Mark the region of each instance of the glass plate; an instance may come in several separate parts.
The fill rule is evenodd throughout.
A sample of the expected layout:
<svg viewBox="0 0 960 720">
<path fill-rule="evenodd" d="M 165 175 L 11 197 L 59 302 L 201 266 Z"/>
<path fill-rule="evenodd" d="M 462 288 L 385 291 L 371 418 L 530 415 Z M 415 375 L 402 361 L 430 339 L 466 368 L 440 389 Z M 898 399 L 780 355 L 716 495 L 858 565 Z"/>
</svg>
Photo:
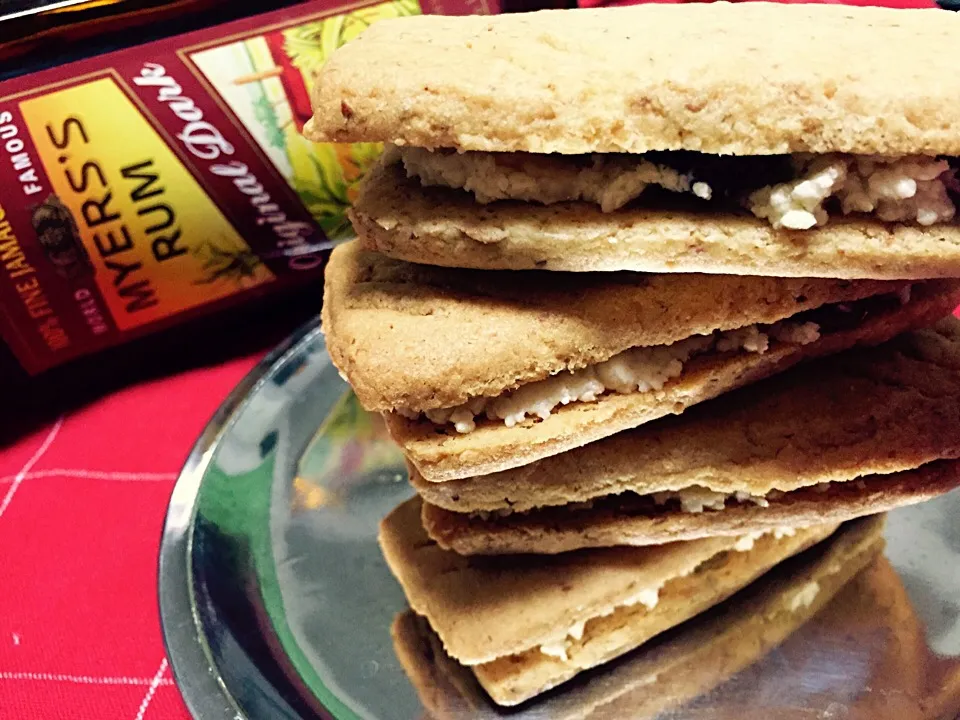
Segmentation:
<svg viewBox="0 0 960 720">
<path fill-rule="evenodd" d="M 160 604 L 164 634 L 175 677 L 190 711 L 198 718 L 377 718 L 397 720 L 431 717 L 594 718 L 655 717 L 672 720 L 736 718 L 957 718 L 960 704 L 960 493 L 890 514 L 886 532 L 888 561 L 878 561 L 777 647 L 752 634 L 741 608 L 757 607 L 739 595 L 707 616 L 669 633 L 625 658 L 513 711 L 495 709 L 468 675 L 425 641 L 406 653 L 407 668 L 400 663 L 389 626 L 407 606 L 376 545 L 378 519 L 411 494 L 400 454 L 389 441 L 379 416 L 364 412 L 328 359 L 317 323 L 311 323 L 278 348 L 235 389 L 198 440 L 174 489 L 164 530 L 159 565 Z M 738 673 L 730 671 L 733 645 L 724 645 L 723 637 L 736 638 L 736 648 L 750 647 Z M 791 581 L 782 572 L 768 587 Z"/>
</svg>

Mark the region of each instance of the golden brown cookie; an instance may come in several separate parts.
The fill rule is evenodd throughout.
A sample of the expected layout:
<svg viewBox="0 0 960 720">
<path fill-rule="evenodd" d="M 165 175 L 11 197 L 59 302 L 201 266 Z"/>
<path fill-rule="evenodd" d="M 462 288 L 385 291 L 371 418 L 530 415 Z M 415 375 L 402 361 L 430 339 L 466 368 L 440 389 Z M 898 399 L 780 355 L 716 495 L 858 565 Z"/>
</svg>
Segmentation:
<svg viewBox="0 0 960 720">
<path fill-rule="evenodd" d="M 582 502 L 623 493 L 649 494 L 697 485 L 722 493 L 744 492 L 760 496 L 774 490 L 791 491 L 821 483 L 853 480 L 865 476 L 912 470 L 933 461 L 960 457 L 960 320 L 949 316 L 930 328 L 905 333 L 877 347 L 855 349 L 813 362 L 691 409 L 679 417 L 667 418 L 513 470 L 433 484 L 411 468 L 411 483 L 428 502 L 455 512 L 527 510 Z"/>
<path fill-rule="evenodd" d="M 957 281 L 931 281 L 914 285 L 905 305 L 893 293 L 906 287 L 899 282 L 792 279 L 704 275 L 575 274 L 454 271 L 390 260 L 379 254 L 364 253 L 353 243 L 335 249 L 326 276 L 323 322 L 330 356 L 367 409 L 386 411 L 389 431 L 421 473 L 435 481 L 498 471 L 579 446 L 684 408 L 781 370 L 805 358 L 832 353 L 853 345 L 878 343 L 906 329 L 929 324 L 951 311 L 960 301 Z M 822 331 L 806 341 L 771 341 L 764 351 L 719 350 L 719 340 L 681 365 L 682 371 L 650 391 L 600 394 L 597 400 L 557 405 L 543 421 L 529 417 L 516 424 L 478 414 L 475 428 L 463 435 L 450 423 L 438 424 L 418 413 L 511 396 L 534 383 L 598 365 L 634 348 L 671 345 L 707 334 L 781 321 L 800 326 L 818 308 L 829 317 L 814 317 Z M 838 323 L 830 303 L 849 311 Z"/>
<path fill-rule="evenodd" d="M 851 482 L 837 482 L 794 490 L 763 500 L 763 506 L 749 500 L 737 501 L 731 496 L 722 510 L 684 511 L 678 503 L 656 504 L 650 496 L 609 496 L 583 507 L 578 505 L 553 507 L 506 515 L 457 513 L 424 503 L 422 521 L 430 537 L 442 547 L 466 555 L 489 555 L 523 553 L 554 554 L 595 547 L 659 545 L 663 543 L 721 536 L 739 536 L 768 532 L 788 534 L 799 528 L 830 522 L 842 522 L 929 500 L 960 487 L 960 461 L 946 460 L 927 464 L 917 469 L 885 475 L 868 475 Z"/>
<path fill-rule="evenodd" d="M 732 393 L 683 413 L 513 470 L 440 483 L 428 482 L 411 466 L 410 481 L 425 500 L 423 521 L 429 534 L 443 546 L 464 554 L 549 553 L 622 544 L 644 545 L 716 535 L 729 535 L 844 520 L 930 499 L 960 485 L 960 320 L 950 317 L 927 329 L 904 334 L 881 346 L 847 351 Z"/>
<path fill-rule="evenodd" d="M 953 277 L 960 275 L 960 225 L 950 222 L 929 227 L 887 223 L 868 217 L 833 218 L 825 227 L 799 231 L 772 227 L 769 222 L 747 214 L 713 210 L 662 209 L 631 205 L 608 214 L 586 202 L 565 202 L 547 206 L 526 202 L 501 202 L 486 206 L 477 204 L 469 194 L 444 188 L 422 188 L 416 179 L 407 179 L 399 166 L 380 163 L 366 179 L 350 217 L 364 247 L 398 259 L 442 266 L 509 270 L 693 272 L 790 277 L 873 278 L 879 279 Z"/>
<path fill-rule="evenodd" d="M 844 524 L 832 537 L 797 557 L 789 559 L 719 606 L 661 636 L 599 674 L 584 681 L 573 681 L 563 692 L 536 705 L 539 714 L 559 720 L 596 720 L 623 717 L 648 718 L 700 696 L 762 658 L 824 608 L 849 582 L 881 552 L 883 520 L 880 516 Z M 394 649 L 426 709 L 439 720 L 459 718 L 468 713 L 479 718 L 498 716 L 469 669 L 450 658 L 425 619 L 409 610 L 396 617 L 391 628 Z"/>
<path fill-rule="evenodd" d="M 655 392 L 603 395 L 596 403 L 572 403 L 551 414 L 546 420 L 529 422 L 511 427 L 495 422 L 483 422 L 471 433 L 439 432 L 433 423 L 422 420 L 411 420 L 396 413 L 386 413 L 385 417 L 390 433 L 420 474 L 431 482 L 488 474 L 522 466 L 534 461 L 569 451 L 668 415 L 681 413 L 691 406 L 783 371 L 805 360 L 838 352 L 859 345 L 867 346 L 881 343 L 905 331 L 932 324 L 954 309 L 960 300 L 952 280 L 943 285 L 933 284 L 918 287 L 914 300 L 906 305 L 873 315 L 857 326 L 825 333 L 818 341 L 803 346 L 781 345 L 763 354 L 745 353 L 695 358 L 685 366 L 682 374 Z"/>
<path fill-rule="evenodd" d="M 628 272 L 591 274 L 490 272 L 438 268 L 393 260 L 381 254 L 365 252 L 356 241 L 335 248 L 325 272 L 323 325 L 328 351 L 367 410 L 423 410 L 453 406 L 478 396 L 493 396 L 522 384 L 606 360 L 632 347 L 666 345 L 694 336 L 759 323 L 770 323 L 831 303 L 850 302 L 883 293 L 896 293 L 908 283 L 901 281 L 858 281 L 671 274 L 649 275 Z"/>
<path fill-rule="evenodd" d="M 960 16 L 935 11 L 753 3 L 696 3 L 465 17 L 427 16 L 380 22 L 334 54 L 318 74 L 311 94 L 315 113 L 305 130 L 310 139 L 335 142 L 384 141 L 434 148 L 573 153 L 683 149 L 722 154 L 765 154 L 804 151 L 875 154 L 960 154 L 960 121 L 955 110 L 960 84 L 953 62 Z"/>
<path fill-rule="evenodd" d="M 583 670 L 607 662 L 718 603 L 782 561 L 829 536 L 838 526 L 832 525 L 798 530 L 793 536 L 776 539 L 770 534 L 756 539 L 750 548 L 736 549 L 736 538 L 713 538 L 652 548 L 607 548 L 546 557 L 468 558 L 441 549 L 427 537 L 420 522 L 420 502 L 416 497 L 394 510 L 381 524 L 380 545 L 413 610 L 427 618 L 449 654 L 470 668 L 497 704 L 513 705 L 570 679 Z"/>
</svg>

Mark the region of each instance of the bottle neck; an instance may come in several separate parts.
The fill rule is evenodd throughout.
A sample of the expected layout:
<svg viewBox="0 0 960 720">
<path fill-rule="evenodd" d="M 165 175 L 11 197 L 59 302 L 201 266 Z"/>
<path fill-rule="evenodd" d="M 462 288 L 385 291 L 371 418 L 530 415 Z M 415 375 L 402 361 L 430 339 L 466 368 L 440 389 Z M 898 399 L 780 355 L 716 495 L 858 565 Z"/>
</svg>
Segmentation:
<svg viewBox="0 0 960 720">
<path fill-rule="evenodd" d="M 9 5 L 0 3 L 0 80 L 76 60 L 182 33 L 231 21 L 239 18 L 296 4 L 305 0 L 251 0 L 247 2 L 224 3 L 220 0 L 79 0 L 63 6 L 63 0 L 16 0 Z M 49 47 L 57 47 L 57 53 L 49 53 Z"/>
</svg>

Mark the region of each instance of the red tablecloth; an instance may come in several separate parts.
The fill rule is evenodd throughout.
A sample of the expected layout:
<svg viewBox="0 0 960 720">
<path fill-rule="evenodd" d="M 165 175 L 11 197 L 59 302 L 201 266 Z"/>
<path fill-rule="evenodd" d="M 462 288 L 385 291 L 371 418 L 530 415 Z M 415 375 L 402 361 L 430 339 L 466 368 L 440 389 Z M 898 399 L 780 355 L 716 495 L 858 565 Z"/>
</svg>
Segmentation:
<svg viewBox="0 0 960 720">
<path fill-rule="evenodd" d="M 156 558 L 166 503 L 181 463 L 198 433 L 230 389 L 252 365 L 253 359 L 246 357 L 122 389 L 90 405 L 64 413 L 3 451 L 0 468 L 0 551 L 3 584 L 0 593 L 0 717 L 14 719 L 187 718 L 187 713 L 172 681 L 158 626 L 156 595 Z"/>
<path fill-rule="evenodd" d="M 198 433 L 231 388 L 253 364 L 254 358 L 245 357 L 119 390 L 87 406 L 66 412 L 3 451 L 0 461 L 0 549 L 2 572 L 0 599 L 0 718 L 33 719 L 188 718 L 173 682 L 161 641 L 156 604 L 156 558 L 166 503 L 181 464 Z"/>
<path fill-rule="evenodd" d="M 0 451 L 0 720 L 109 720 L 113 719 L 184 720 L 189 717 L 172 679 L 159 628 L 156 583 L 158 547 L 166 505 L 176 477 L 196 437 L 228 393 L 264 352 L 319 307 L 318 287 L 228 320 L 219 318 L 190 332 L 157 339 L 138 349 L 123 349 L 101 363 L 99 358 L 62 374 L 18 386 L 0 372 L 4 400 L 0 401 L 0 430 L 8 434 Z"/>
</svg>

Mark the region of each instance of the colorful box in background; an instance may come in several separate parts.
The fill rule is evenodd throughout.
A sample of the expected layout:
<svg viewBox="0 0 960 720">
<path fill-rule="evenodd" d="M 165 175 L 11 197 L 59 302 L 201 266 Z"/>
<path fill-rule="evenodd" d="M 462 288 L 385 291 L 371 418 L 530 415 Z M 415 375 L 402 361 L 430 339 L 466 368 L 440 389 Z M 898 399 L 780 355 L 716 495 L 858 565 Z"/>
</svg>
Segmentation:
<svg viewBox="0 0 960 720">
<path fill-rule="evenodd" d="M 405 0 L 347 5 L 319 0 L 0 82 L 0 336 L 31 373 L 287 284 L 317 279 L 330 247 L 352 234 L 346 214 L 360 178 L 382 149 L 374 144 L 337 145 L 309 143 L 300 133 L 310 114 L 311 75 L 333 51 L 377 20 L 429 12 L 446 14 L 495 13 L 494 0 Z"/>
</svg>

